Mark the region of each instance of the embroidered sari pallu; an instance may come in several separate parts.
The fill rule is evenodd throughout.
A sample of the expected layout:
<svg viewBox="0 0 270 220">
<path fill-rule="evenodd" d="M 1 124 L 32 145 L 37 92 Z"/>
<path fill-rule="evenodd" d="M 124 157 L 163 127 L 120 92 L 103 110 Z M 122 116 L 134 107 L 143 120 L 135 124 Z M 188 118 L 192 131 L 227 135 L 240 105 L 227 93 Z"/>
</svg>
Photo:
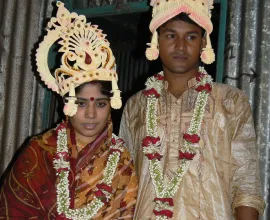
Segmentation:
<svg viewBox="0 0 270 220">
<path fill-rule="evenodd" d="M 56 154 L 57 138 L 57 131 L 51 130 L 41 136 L 34 137 L 18 158 L 4 182 L 0 194 L 0 219 L 69 219 L 63 214 L 57 214 L 57 192 L 56 187 L 59 182 L 59 178 L 56 173 L 53 163 Z M 110 147 L 115 138 L 112 139 L 111 125 L 93 142 L 89 144 L 80 151 L 77 150 L 75 136 L 73 129 L 69 124 L 66 129 L 67 133 L 67 142 L 70 153 L 70 170 L 68 176 L 69 195 L 70 209 L 79 210 L 89 204 L 97 197 L 102 198 L 100 191 L 97 186 L 102 187 L 101 181 L 104 177 L 104 172 L 110 153 Z M 104 205 L 98 210 L 96 215 L 92 219 L 116 219 L 120 217 L 123 219 L 132 219 L 136 201 L 137 187 L 137 180 L 131 158 L 127 150 L 123 147 L 111 184 L 111 195 L 108 201 L 104 200 Z"/>
</svg>

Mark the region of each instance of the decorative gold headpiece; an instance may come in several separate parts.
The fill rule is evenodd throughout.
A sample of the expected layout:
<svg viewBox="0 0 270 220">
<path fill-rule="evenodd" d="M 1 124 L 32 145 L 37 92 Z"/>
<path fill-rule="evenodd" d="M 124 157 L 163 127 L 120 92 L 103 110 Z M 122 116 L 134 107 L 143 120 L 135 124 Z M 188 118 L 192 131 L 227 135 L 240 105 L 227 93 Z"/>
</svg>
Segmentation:
<svg viewBox="0 0 270 220">
<path fill-rule="evenodd" d="M 209 36 L 213 29 L 213 26 L 211 20 L 211 10 L 213 7 L 213 0 L 151 0 L 150 6 L 153 6 L 152 19 L 149 28 L 153 35 L 151 43 L 147 44 L 151 47 L 146 49 L 146 56 L 149 60 L 153 60 L 157 59 L 159 55 L 158 40 L 157 28 L 172 18 L 181 13 L 185 13 L 189 15 L 190 18 L 200 26 L 205 29 L 206 33 L 206 38 L 207 44 L 203 51 L 201 55 L 201 59 L 204 63 L 209 64 L 215 61 L 215 55 L 211 43 L 210 36 Z"/>
<path fill-rule="evenodd" d="M 36 54 L 37 69 L 40 74 L 41 78 L 49 88 L 63 96 L 69 92 L 68 102 L 64 108 L 64 113 L 69 116 L 73 116 L 77 111 L 75 92 L 75 87 L 94 80 L 112 81 L 112 90 L 113 96 L 111 99 L 111 104 L 112 108 L 118 109 L 121 107 L 122 103 L 117 83 L 118 77 L 116 71 L 115 59 L 110 48 L 109 42 L 105 39 L 106 35 L 99 29 L 97 25 L 91 25 L 90 23 L 86 23 L 86 17 L 75 13 L 71 13 L 65 8 L 63 3 L 58 0 L 57 5 L 58 9 L 56 17 L 52 17 L 49 21 L 47 30 L 48 32 L 44 39 L 40 44 Z M 60 68 L 56 69 L 53 76 L 49 70 L 48 61 L 48 57 L 50 49 L 55 42 L 61 45 L 59 52 L 63 53 L 61 60 L 61 64 Z"/>
</svg>

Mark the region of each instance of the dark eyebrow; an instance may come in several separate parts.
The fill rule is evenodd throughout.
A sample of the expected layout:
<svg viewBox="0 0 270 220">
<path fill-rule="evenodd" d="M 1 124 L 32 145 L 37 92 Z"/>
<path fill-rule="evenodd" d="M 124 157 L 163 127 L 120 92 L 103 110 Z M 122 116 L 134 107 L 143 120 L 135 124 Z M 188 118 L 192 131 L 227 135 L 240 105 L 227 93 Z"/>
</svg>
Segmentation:
<svg viewBox="0 0 270 220">
<path fill-rule="evenodd" d="M 77 97 L 77 100 L 82 101 L 87 101 L 87 99 L 83 98 Z"/>
<path fill-rule="evenodd" d="M 189 34 L 199 34 L 197 35 L 201 34 L 197 31 L 190 31 L 186 33 Z"/>
<path fill-rule="evenodd" d="M 163 30 L 160 32 L 167 32 L 176 33 L 176 30 L 164 27 L 159 30 Z M 201 34 L 197 31 L 195 29 L 194 31 L 192 30 L 190 31 L 188 31 L 187 34 L 199 34 L 197 35 Z"/>
<path fill-rule="evenodd" d="M 109 101 L 111 99 L 107 98 L 98 98 L 94 100 L 100 101 L 104 100 Z"/>
<path fill-rule="evenodd" d="M 164 27 L 161 28 L 162 32 L 172 32 L 174 33 L 177 32 L 173 29 L 168 28 Z"/>
</svg>

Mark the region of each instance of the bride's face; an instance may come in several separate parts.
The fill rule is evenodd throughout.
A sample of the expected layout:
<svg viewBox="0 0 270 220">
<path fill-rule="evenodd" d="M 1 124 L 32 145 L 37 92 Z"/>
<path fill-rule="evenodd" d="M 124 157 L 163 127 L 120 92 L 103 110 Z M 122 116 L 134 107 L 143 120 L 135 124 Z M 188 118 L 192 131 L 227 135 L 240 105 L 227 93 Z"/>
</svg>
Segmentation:
<svg viewBox="0 0 270 220">
<path fill-rule="evenodd" d="M 77 100 L 76 102 L 78 106 L 77 112 L 74 116 L 70 117 L 70 121 L 74 129 L 76 134 L 76 138 L 77 138 L 84 143 L 89 143 L 95 140 L 99 134 L 103 131 L 108 121 L 110 114 L 111 109 L 109 97 L 101 93 L 100 88 L 101 88 L 100 84 L 96 83 L 97 84 L 88 84 L 84 85 L 76 95 Z"/>
</svg>

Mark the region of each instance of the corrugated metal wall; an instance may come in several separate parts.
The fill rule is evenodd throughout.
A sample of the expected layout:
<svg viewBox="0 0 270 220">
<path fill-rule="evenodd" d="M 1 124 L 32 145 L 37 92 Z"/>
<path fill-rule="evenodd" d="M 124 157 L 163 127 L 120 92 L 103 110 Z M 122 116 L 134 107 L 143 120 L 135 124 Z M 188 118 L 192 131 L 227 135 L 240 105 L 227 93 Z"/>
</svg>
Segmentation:
<svg viewBox="0 0 270 220">
<path fill-rule="evenodd" d="M 248 94 L 253 110 L 255 122 L 255 126 L 257 135 L 257 143 L 259 148 L 260 154 L 261 176 L 262 180 L 264 198 L 266 202 L 266 208 L 262 220 L 270 219 L 270 215 L 269 204 L 270 200 L 269 195 L 270 173 L 270 131 L 269 127 L 270 119 L 270 77 L 269 73 L 270 69 L 270 0 L 239 0 L 230 1 L 229 7 L 227 37 L 226 50 L 225 71 L 224 82 L 240 88 Z"/>
<path fill-rule="evenodd" d="M 26 140 L 31 135 L 40 132 L 41 124 L 42 102 L 44 90 L 40 84 L 36 81 L 36 77 L 34 57 L 34 53 L 37 45 L 41 24 L 49 3 L 47 0 L 37 0 L 33 1 L 27 0 L 9 0 L 11 1 L 1 0 L 0 3 L 0 79 L 0 173 L 2 173 L 10 161 L 14 153 Z"/>
<path fill-rule="evenodd" d="M 10 161 L 14 153 L 30 135 L 40 133 L 42 126 L 44 95 L 44 88 L 36 81 L 34 59 L 34 55 L 43 22 L 43 18 L 51 16 L 52 7 L 50 1 L 42 0 L 8 0 L 10 1 L 0 0 L 0 123 L 0 173 L 2 173 Z M 257 142 L 260 150 L 261 173 L 264 197 L 267 205 L 263 218 L 265 220 L 270 218 L 269 205 L 270 163 L 270 131 L 269 127 L 270 117 L 270 79 L 269 75 L 270 65 L 270 0 L 235 0 L 229 2 L 228 22 L 224 82 L 240 88 L 248 94 L 254 113 L 256 130 L 258 138 Z M 138 87 L 135 80 L 141 77 L 141 73 L 148 69 L 148 64 L 135 59 L 129 51 L 115 52 L 116 59 L 126 64 L 119 66 L 120 77 L 119 82 L 123 92 L 129 94 L 130 88 Z"/>
</svg>

